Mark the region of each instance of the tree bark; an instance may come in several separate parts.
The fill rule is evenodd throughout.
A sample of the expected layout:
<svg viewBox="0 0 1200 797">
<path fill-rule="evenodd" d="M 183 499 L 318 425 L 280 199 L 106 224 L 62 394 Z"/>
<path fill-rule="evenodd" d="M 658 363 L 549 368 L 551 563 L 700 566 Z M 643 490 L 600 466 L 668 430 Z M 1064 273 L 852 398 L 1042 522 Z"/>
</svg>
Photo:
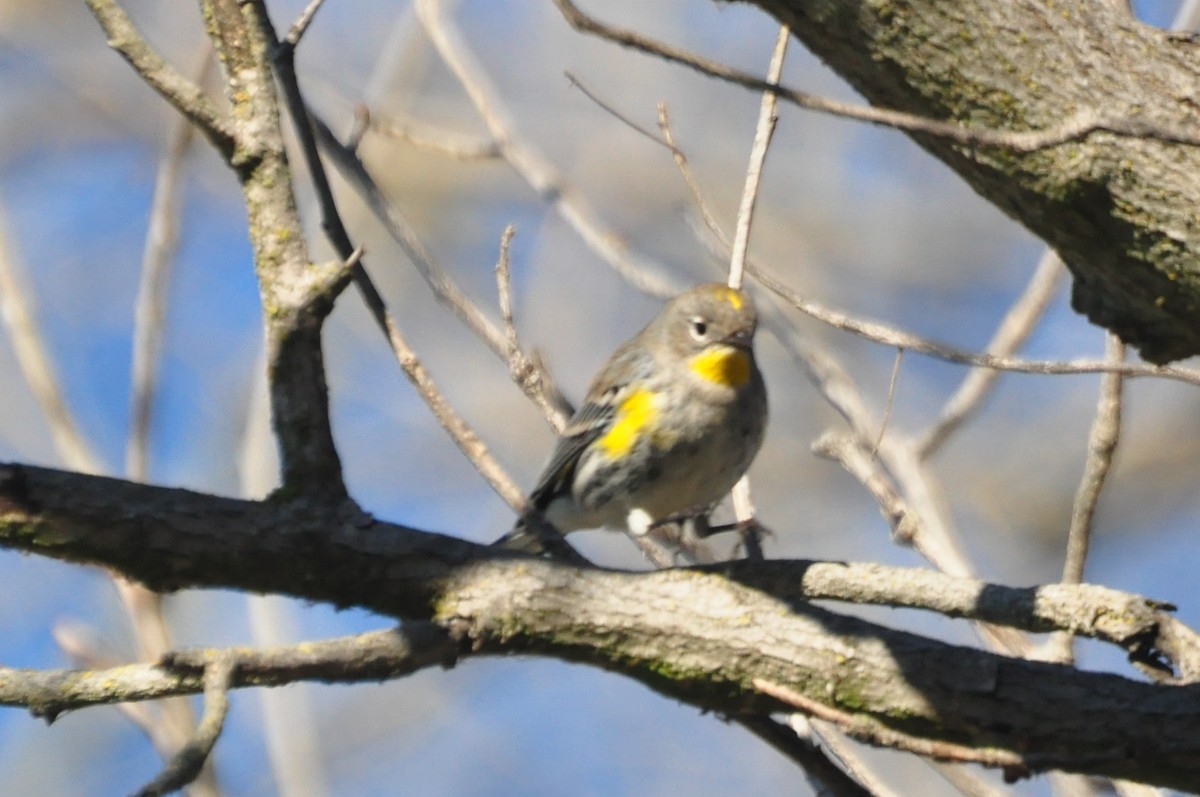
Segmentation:
<svg viewBox="0 0 1200 797">
<path fill-rule="evenodd" d="M 1064 769 L 1200 791 L 1200 737 L 1193 731 L 1200 712 L 1200 685 L 1164 686 L 1054 664 L 1010 658 L 898 631 L 817 607 L 785 589 L 781 599 L 760 586 L 801 582 L 808 563 L 771 562 L 762 575 L 751 562 L 714 572 L 693 569 L 631 573 L 577 567 L 525 557 L 375 520 L 348 505 L 324 514 L 278 502 L 250 502 L 27 466 L 0 466 L 0 545 L 67 560 L 106 565 L 159 590 L 209 586 L 285 594 L 345 606 L 358 606 L 401 619 L 433 621 L 459 635 L 465 653 L 540 654 L 614 670 L 688 704 L 730 715 L 794 709 L 754 686 L 764 681 L 861 719 L 884 733 L 935 740 L 1010 759 L 1016 753 L 1029 770 Z"/>
<path fill-rule="evenodd" d="M 1134 21 L 1113 4 L 1088 0 L 991 0 L 870 2 L 858 0 L 750 0 L 790 26 L 798 38 L 874 105 L 979 127 L 1021 131 L 1050 129 L 1069 119 L 1088 115 L 1196 136 L 1200 119 L 1200 48 L 1193 40 Z M 1200 353 L 1200 179 L 1200 148 L 1154 137 L 1094 132 L 1081 139 L 1024 154 L 996 147 L 966 147 L 926 134 L 911 134 L 917 143 L 955 170 L 977 191 L 1056 249 L 1074 276 L 1073 306 L 1095 323 L 1110 328 L 1151 362 L 1162 363 Z"/>
</svg>

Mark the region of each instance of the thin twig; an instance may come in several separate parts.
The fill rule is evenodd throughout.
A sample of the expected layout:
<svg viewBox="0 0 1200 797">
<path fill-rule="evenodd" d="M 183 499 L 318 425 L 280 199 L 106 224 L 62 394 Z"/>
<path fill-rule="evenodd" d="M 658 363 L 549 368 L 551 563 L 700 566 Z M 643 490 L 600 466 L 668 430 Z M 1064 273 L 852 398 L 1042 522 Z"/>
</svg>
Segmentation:
<svg viewBox="0 0 1200 797">
<path fill-rule="evenodd" d="M 506 341 L 502 332 L 461 289 L 446 270 L 437 262 L 408 222 L 388 199 L 368 172 L 354 150 L 341 144 L 330 128 L 318 115 L 306 110 L 317 143 L 338 170 L 362 196 L 374 214 L 384 225 L 390 236 L 401 248 L 433 292 L 436 299 L 471 329 L 494 353 L 503 358 L 506 351 Z"/>
<path fill-rule="evenodd" d="M 353 150 L 339 142 L 325 123 L 311 113 L 310 118 L 320 146 L 339 170 L 359 192 L 393 239 L 399 244 L 434 293 L 435 297 L 469 328 L 496 356 L 507 364 L 518 386 L 540 408 L 552 427 L 558 429 L 558 416 L 571 413 L 539 359 L 518 349 L 515 353 L 510 349 L 506 332 L 499 329 L 461 289 L 446 270 L 434 259 L 411 227 L 377 185 Z"/>
<path fill-rule="evenodd" d="M 304 158 L 321 208 L 323 229 L 334 249 L 343 260 L 371 315 L 385 336 L 400 366 L 438 421 L 458 447 L 498 495 L 520 516 L 528 510 L 525 494 L 492 454 L 484 442 L 447 400 L 393 319 L 361 260 L 361 251 L 353 245 L 343 223 L 318 151 L 314 130 L 294 70 L 294 50 L 275 41 L 273 60 L 277 77 L 283 89 L 283 97 L 293 121 Z"/>
<path fill-rule="evenodd" d="M 499 254 L 495 270 L 497 285 L 498 301 L 507 344 L 507 354 L 510 359 L 519 348 L 519 342 L 512 310 L 510 245 L 515 232 L 515 227 L 510 224 L 504 230 L 501 238 Z"/>
<path fill-rule="evenodd" d="M 865 762 L 862 757 L 852 746 L 847 736 L 831 723 L 824 723 L 801 712 L 794 712 L 787 717 L 788 725 L 799 735 L 811 737 L 819 744 L 819 748 L 826 748 L 830 757 L 846 770 L 847 776 L 851 778 L 873 797 L 902 797 L 884 783 Z"/>
<path fill-rule="evenodd" d="M 905 349 L 897 348 L 889 381 L 884 410 L 880 423 L 879 432 L 872 450 L 872 456 L 876 456 L 882 443 L 887 430 L 894 404 L 898 381 Z"/>
<path fill-rule="evenodd" d="M 539 359 L 524 356 L 514 321 L 512 308 L 510 246 L 516 228 L 509 224 L 503 233 L 496 268 L 498 298 L 507 346 L 505 356 L 512 379 L 535 404 L 541 411 L 556 433 L 561 435 L 573 412 Z"/>
<path fill-rule="evenodd" d="M 1084 473 L 1076 494 L 1069 533 L 1069 539 L 1062 579 L 1063 583 L 1082 583 L 1093 519 L 1099 499 L 1111 468 L 1115 451 L 1119 442 L 1122 412 L 1123 376 L 1119 373 L 1103 374 L 1096 413 L 1089 436 L 1087 457 Z M 1114 333 L 1106 333 L 1106 359 L 1118 363 L 1124 360 L 1126 347 Z"/>
<path fill-rule="evenodd" d="M 679 292 L 663 275 L 667 271 L 662 265 L 631 252 L 623 237 L 614 233 L 582 195 L 565 181 L 560 173 L 544 155 L 519 138 L 496 89 L 439 0 L 418 0 L 415 6 L 418 17 L 440 56 L 458 80 L 507 161 L 520 177 L 574 229 L 588 248 L 636 288 L 650 295 L 664 298 Z"/>
<path fill-rule="evenodd" d="M 0 199 L 0 322 L 4 325 L 23 377 L 44 415 L 49 426 L 57 454 L 69 468 L 86 473 L 99 473 L 103 471 L 102 463 L 78 427 L 64 397 L 54 363 L 47 349 L 37 321 L 33 294 L 24 277 L 14 245 L 10 243 L 6 216 Z"/>
<path fill-rule="evenodd" d="M 1117 373 L 1109 373 L 1102 376 L 1096 412 L 1090 429 L 1084 471 L 1075 495 L 1068 535 L 1067 547 L 1061 581 L 1068 584 L 1082 583 L 1085 570 L 1095 512 L 1112 466 L 1114 455 L 1120 439 L 1123 393 L 1123 376 Z M 1047 655 L 1054 660 L 1070 664 L 1074 659 L 1074 636 L 1069 634 L 1059 634 L 1047 642 Z M 1106 358 L 1114 362 L 1123 362 L 1126 352 L 1125 345 L 1111 332 L 1106 334 Z"/>
<path fill-rule="evenodd" d="M 441 154 L 454 159 L 466 161 L 494 159 L 503 156 L 499 145 L 491 138 L 471 138 L 456 131 L 417 125 L 413 123 L 399 123 L 378 118 L 372 114 L 369 124 L 369 129 L 388 137 L 404 141 L 420 149 Z"/>
<path fill-rule="evenodd" d="M 965 797 L 1012 797 L 1012 792 L 997 788 L 982 778 L 975 767 L 966 764 L 943 762 L 924 759 L 930 768 L 943 778 Z"/>
<path fill-rule="evenodd" d="M 310 0 L 299 16 L 290 28 L 284 39 L 293 48 L 297 46 L 312 22 L 317 12 L 323 4 L 325 0 Z"/>
<path fill-rule="evenodd" d="M 51 632 L 56 644 L 73 664 L 87 670 L 103 670 L 118 666 L 118 661 L 110 655 L 106 655 L 99 650 L 94 629 L 78 622 L 60 620 L 54 623 Z M 171 754 L 179 745 L 169 747 L 161 744 L 164 740 L 162 734 L 157 732 L 160 727 L 158 719 L 150 710 L 150 706 L 145 703 L 121 702 L 114 707 L 149 739 L 164 758 Z"/>
<path fill-rule="evenodd" d="M 759 193 L 766 158 L 778 119 L 776 98 L 773 92 L 765 91 L 762 98 L 737 217 L 736 229 L 728 273 L 728 284 L 735 289 L 741 289 L 755 207 Z M 732 492 L 735 515 L 743 532 L 743 541 L 748 559 L 763 559 L 763 554 L 757 526 L 752 526 L 754 515 L 749 480 L 744 474 L 736 484 Z M 790 29 L 785 25 L 780 27 L 768 69 L 768 79 L 776 84 L 781 76 L 790 35 Z M 678 158 L 678 151 L 672 148 Z"/>
<path fill-rule="evenodd" d="M 721 228 L 710 208 L 691 169 L 685 154 L 677 144 L 670 123 L 666 103 L 658 102 L 658 122 L 660 130 L 671 151 L 678 170 L 690 192 L 705 225 L 713 236 L 723 247 L 731 252 L 732 248 L 728 237 Z"/>
<path fill-rule="evenodd" d="M 148 475 L 149 433 L 164 335 L 166 298 L 178 239 L 180 205 L 179 188 L 184 160 L 194 138 L 195 128 L 186 118 L 178 118 L 172 128 L 168 143 L 158 168 L 150 209 L 133 328 L 130 428 L 125 453 L 125 471 L 128 478 L 144 482 Z M 202 85 L 214 62 L 212 46 L 206 43 L 199 72 L 199 84 Z"/>
<path fill-rule="evenodd" d="M 803 733 L 793 725 L 786 725 L 766 715 L 761 716 L 739 718 L 738 722 L 756 736 L 799 764 L 814 792 L 814 797 L 880 797 L 877 793 L 866 788 L 838 765 L 829 754 L 812 742 L 809 734 Z"/>
<path fill-rule="evenodd" d="M 179 117 L 173 125 L 156 177 L 143 254 L 141 276 L 135 310 L 131 380 L 131 410 L 125 457 L 126 477 L 134 481 L 147 481 L 149 474 L 149 449 L 150 433 L 164 335 L 167 295 L 178 239 L 180 204 L 179 191 L 185 158 L 195 136 L 195 127 L 186 117 Z M 171 648 L 170 632 L 164 614 L 162 596 L 116 575 L 113 582 L 131 624 L 142 661 L 155 661 Z M 182 697 L 163 700 L 158 720 L 148 730 L 157 750 L 165 757 L 184 747 L 195 728 L 195 718 L 191 703 Z M 212 768 L 205 768 L 194 777 L 190 792 L 195 797 L 220 794 Z M 215 62 L 212 45 L 206 41 L 196 73 L 196 83 L 203 88 Z"/>
<path fill-rule="evenodd" d="M 972 748 L 948 742 L 924 739 L 903 733 L 867 716 L 852 714 L 816 701 L 783 685 L 757 677 L 752 683 L 759 691 L 811 716 L 834 724 L 851 736 L 870 743 L 907 751 L 940 760 L 979 763 L 989 766 L 1011 768 L 1018 771 L 1027 770 L 1024 760 L 1018 753 L 994 748 Z"/>
<path fill-rule="evenodd" d="M 774 91 L 779 97 L 800 107 L 837 116 L 945 139 L 969 148 L 998 147 L 1021 153 L 1029 153 L 1085 138 L 1094 132 L 1105 132 L 1124 137 L 1153 139 L 1168 143 L 1200 146 L 1200 136 L 1188 129 L 1159 125 L 1141 119 L 1119 116 L 1107 116 L 1092 110 L 1083 110 L 1052 127 L 1040 130 L 1018 131 L 967 126 L 894 110 L 851 104 L 774 84 L 754 75 L 672 45 L 661 42 L 634 31 L 603 23 L 584 13 L 569 0 L 554 0 L 567 22 L 579 31 L 594 34 L 627 47 L 688 67 L 703 74 L 758 91 Z"/>
<path fill-rule="evenodd" d="M 763 94 L 743 191 L 738 212 L 729 270 L 728 280 L 729 286 L 739 290 L 742 284 L 755 205 L 758 197 L 765 161 L 778 120 L 777 109 L 777 94 L 768 88 Z M 783 25 L 779 30 L 768 71 L 767 82 L 775 86 L 780 81 L 790 35 L 789 26 Z"/>
<path fill-rule="evenodd" d="M 125 58 L 139 75 L 174 107 L 200 129 L 227 161 L 233 158 L 238 144 L 236 132 L 231 120 L 216 107 L 196 84 L 183 75 L 161 57 L 148 43 L 121 7 L 113 0 L 87 0 L 87 4 L 108 38 L 108 44 Z"/>
<path fill-rule="evenodd" d="M 167 764 L 161 773 L 151 782 L 137 792 L 135 797 L 158 797 L 180 789 L 194 781 L 204 767 L 223 729 L 229 706 L 229 690 L 233 681 L 236 662 L 232 657 L 216 659 L 207 665 L 203 676 L 204 712 L 192 738 Z"/>
<path fill-rule="evenodd" d="M 638 124 L 619 110 L 611 103 L 602 98 L 574 73 L 568 70 L 564 73 L 568 80 L 571 87 L 579 89 L 586 97 L 603 110 L 620 121 L 630 129 L 657 144 L 674 149 L 672 144 L 656 135 L 648 128 Z M 659 107 L 664 106 L 661 101 Z"/>
<path fill-rule="evenodd" d="M 1008 358 L 1026 341 L 1054 297 L 1066 272 L 1061 260 L 1052 249 L 1046 248 L 1026 288 L 1001 321 L 985 351 L 990 357 Z M 934 455 L 945 442 L 980 405 L 998 379 L 1000 369 L 979 366 L 972 369 L 943 407 L 937 420 L 915 444 L 921 458 L 926 459 Z"/>
<path fill-rule="evenodd" d="M 892 530 L 893 541 L 903 545 L 920 548 L 923 538 L 920 529 L 920 518 L 910 510 L 907 502 L 902 496 L 892 477 L 880 463 L 874 452 L 866 450 L 847 435 L 827 432 L 812 445 L 813 453 L 821 457 L 837 461 L 871 493 Z M 934 565 L 947 572 L 961 569 L 956 562 L 940 561 L 936 552 L 923 553 Z"/>
<path fill-rule="evenodd" d="M 432 666 L 449 665 L 463 652 L 445 629 L 430 623 L 409 623 L 402 626 L 355 635 L 277 647 L 204 648 L 170 652 L 160 663 L 125 664 L 102 670 L 41 670 L 0 667 L 0 705 L 27 706 L 34 715 L 53 720 L 65 711 L 91 706 L 195 694 L 203 690 L 203 674 L 211 662 L 230 657 L 237 664 L 232 687 L 278 686 L 304 680 L 325 683 L 356 683 L 401 677 Z"/>
<path fill-rule="evenodd" d="M 754 269 L 753 275 L 768 288 L 779 295 L 801 312 L 829 325 L 883 345 L 904 348 L 910 351 L 950 362 L 1013 372 L 1049 375 L 1070 374 L 1119 373 L 1129 378 L 1146 377 L 1158 377 L 1200 386 L 1200 371 L 1175 367 L 1110 362 L 1102 359 L 1052 360 L 1030 360 L 972 352 L 925 338 L 875 322 L 862 320 L 824 307 L 805 298 L 781 281 L 760 269 Z"/>
</svg>

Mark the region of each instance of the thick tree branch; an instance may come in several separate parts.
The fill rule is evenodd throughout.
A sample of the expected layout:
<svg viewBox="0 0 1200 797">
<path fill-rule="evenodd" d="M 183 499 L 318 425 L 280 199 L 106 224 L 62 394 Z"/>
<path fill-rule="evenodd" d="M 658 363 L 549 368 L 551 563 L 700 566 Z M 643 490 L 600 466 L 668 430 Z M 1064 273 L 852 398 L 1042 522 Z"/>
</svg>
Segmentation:
<svg viewBox="0 0 1200 797">
<path fill-rule="evenodd" d="M 1162 131 L 1196 131 L 1200 110 L 1194 90 L 1199 77 L 1196 42 L 1138 22 L 1109 4 L 1077 0 L 1021 0 L 1000 4 L 980 0 L 952 3 L 924 0 L 883 4 L 846 0 L 816 5 L 800 0 L 751 0 L 789 26 L 804 43 L 874 105 L 966 126 L 987 126 L 1024 134 L 1061 128 L 1063 118 L 1124 119 L 1123 125 L 1094 128 L 1079 139 L 1036 152 L 965 145 L 945 136 L 913 131 L 913 140 L 956 170 L 973 188 L 1051 245 L 1074 274 L 1074 307 L 1140 349 L 1144 358 L 1160 363 L 1200 353 L 1200 327 L 1194 321 L 1200 298 L 1200 228 L 1194 221 L 1194 210 L 1200 203 L 1200 150 Z"/>
<path fill-rule="evenodd" d="M 1148 361 L 1162 363 L 1200 353 L 1200 329 L 1192 321 L 1200 296 L 1200 234 L 1189 213 L 1200 203 L 1200 190 L 1191 179 L 1200 165 L 1199 104 L 1188 92 L 1196 82 L 1195 43 L 1140 23 L 1103 2 L 1030 0 L 999 5 L 981 0 L 950 4 L 927 0 L 883 4 L 846 0 L 815 6 L 805 0 L 748 0 L 772 14 L 877 107 L 863 107 L 773 85 L 753 75 L 588 16 L 567 0 L 554 0 L 573 27 L 758 91 L 773 89 L 780 98 L 805 108 L 901 129 L 961 174 L 976 190 L 1058 250 L 1075 277 L 1074 307 L 1138 348 Z"/>
<path fill-rule="evenodd" d="M 900 632 L 814 606 L 795 591 L 782 599 L 754 586 L 756 577 L 799 584 L 810 563 L 747 564 L 729 576 L 695 569 L 634 574 L 576 567 L 514 555 L 374 520 L 346 508 L 323 517 L 288 504 L 241 501 L 26 466 L 0 468 L 0 545 L 62 559 L 105 564 L 160 589 L 200 586 L 282 593 L 344 606 L 355 605 L 400 618 L 435 622 L 482 653 L 546 655 L 620 672 L 692 705 L 732 715 L 793 708 L 753 687 L 757 677 L 840 711 L 864 716 L 909 737 L 1016 752 L 1031 772 L 1057 768 L 1145 781 L 1188 790 L 1200 789 L 1200 739 L 1192 731 L 1200 706 L 1200 685 L 1160 686 L 1049 663 L 1013 659 Z"/>
<path fill-rule="evenodd" d="M 329 403 L 320 337 L 322 322 L 332 309 L 335 297 L 349 283 L 351 264 L 316 264 L 311 261 L 295 198 L 269 56 L 275 37 L 261 0 L 204 0 L 202 5 L 208 31 L 225 71 L 227 96 L 235 123 L 238 149 L 230 161 L 242 185 L 264 314 L 273 424 L 281 453 L 284 494 L 314 500 L 340 500 L 347 496 L 329 422 Z"/>
</svg>

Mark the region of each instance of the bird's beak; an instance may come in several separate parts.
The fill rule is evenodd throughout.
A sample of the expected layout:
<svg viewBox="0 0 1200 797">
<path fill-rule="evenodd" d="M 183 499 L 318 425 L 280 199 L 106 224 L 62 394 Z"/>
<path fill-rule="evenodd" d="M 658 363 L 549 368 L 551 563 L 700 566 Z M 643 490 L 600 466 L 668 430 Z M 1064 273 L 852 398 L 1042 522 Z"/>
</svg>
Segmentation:
<svg viewBox="0 0 1200 797">
<path fill-rule="evenodd" d="M 721 340 L 722 343 L 732 346 L 736 348 L 748 350 L 752 347 L 753 333 L 753 329 L 739 329 L 728 335 Z"/>
</svg>

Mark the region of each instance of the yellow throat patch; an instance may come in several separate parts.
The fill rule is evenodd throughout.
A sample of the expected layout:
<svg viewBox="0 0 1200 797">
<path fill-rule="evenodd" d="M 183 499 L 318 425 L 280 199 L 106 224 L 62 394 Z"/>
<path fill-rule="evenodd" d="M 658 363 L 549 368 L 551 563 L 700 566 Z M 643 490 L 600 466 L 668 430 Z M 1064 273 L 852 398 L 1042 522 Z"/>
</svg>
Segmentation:
<svg viewBox="0 0 1200 797">
<path fill-rule="evenodd" d="M 727 387 L 739 387 L 745 384 L 750 378 L 751 361 L 748 352 L 728 345 L 716 345 L 706 349 L 692 358 L 689 363 L 690 369 L 703 379 Z"/>
<path fill-rule="evenodd" d="M 658 413 L 653 393 L 647 390 L 641 389 L 633 392 L 619 403 L 613 425 L 596 443 L 611 457 L 619 458 L 629 453 L 647 426 L 652 425 Z"/>
</svg>

